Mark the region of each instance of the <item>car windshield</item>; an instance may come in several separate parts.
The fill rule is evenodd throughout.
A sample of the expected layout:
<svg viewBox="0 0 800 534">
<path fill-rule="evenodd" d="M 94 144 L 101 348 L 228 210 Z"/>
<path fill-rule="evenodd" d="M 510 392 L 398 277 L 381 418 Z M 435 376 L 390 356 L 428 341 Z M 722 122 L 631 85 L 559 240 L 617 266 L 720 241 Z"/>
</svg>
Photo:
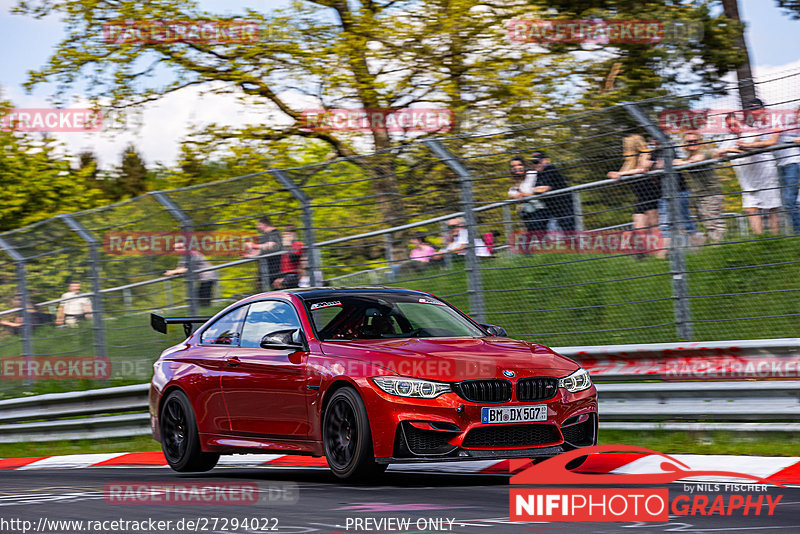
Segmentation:
<svg viewBox="0 0 800 534">
<path fill-rule="evenodd" d="M 333 295 L 328 297 L 310 299 L 305 302 L 320 340 L 388 339 L 395 338 L 450 337 L 482 337 L 486 334 L 446 303 L 434 297 L 420 294 L 397 294 L 376 293 L 370 294 Z"/>
</svg>

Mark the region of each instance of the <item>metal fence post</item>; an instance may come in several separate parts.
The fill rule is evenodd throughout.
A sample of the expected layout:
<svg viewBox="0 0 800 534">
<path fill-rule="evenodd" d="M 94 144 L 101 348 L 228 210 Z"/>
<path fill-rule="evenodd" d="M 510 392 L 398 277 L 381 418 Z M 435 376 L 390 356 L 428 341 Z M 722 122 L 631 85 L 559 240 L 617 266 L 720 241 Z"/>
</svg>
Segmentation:
<svg viewBox="0 0 800 534">
<path fill-rule="evenodd" d="M 126 288 L 122 290 L 123 296 L 123 306 L 126 312 L 130 312 L 133 307 L 133 301 L 131 292 L 130 288 Z"/>
<path fill-rule="evenodd" d="M 502 208 L 502 213 L 506 244 L 511 247 L 512 243 L 513 227 L 513 220 L 511 214 L 511 209 L 509 205 L 505 204 Z"/>
<path fill-rule="evenodd" d="M 685 253 L 686 237 L 677 231 L 681 228 L 678 192 L 678 175 L 673 170 L 673 161 L 675 157 L 675 151 L 674 146 L 669 138 L 634 102 L 624 102 L 623 106 L 630 116 L 635 120 L 654 138 L 659 142 L 664 154 L 664 181 L 662 187 L 662 192 L 666 197 L 668 205 L 669 221 L 671 239 L 669 249 L 669 255 L 673 294 L 675 301 L 674 311 L 678 337 L 683 339 L 692 340 L 691 315 L 688 296 L 688 285 Z"/>
<path fill-rule="evenodd" d="M 384 235 L 385 251 L 386 259 L 390 269 L 388 276 L 390 280 L 394 281 L 395 277 L 394 275 L 395 271 L 395 262 L 393 246 L 394 246 L 394 239 L 393 234 L 394 233 L 390 232 Z"/>
<path fill-rule="evenodd" d="M 440 234 L 442 238 L 445 245 L 447 245 L 446 239 L 449 233 L 449 229 L 447 223 L 444 221 L 440 221 Z M 450 254 L 444 254 L 444 267 L 449 270 L 452 266 L 452 258 Z"/>
<path fill-rule="evenodd" d="M 584 220 L 584 216 L 582 206 L 581 195 L 579 191 L 574 191 L 571 193 L 572 197 L 574 216 L 574 220 L 575 224 L 574 227 L 576 231 L 585 231 Z"/>
<path fill-rule="evenodd" d="M 466 250 L 467 280 L 471 312 L 479 322 L 485 322 L 485 311 L 484 294 L 482 284 L 479 261 L 475 249 L 475 243 L 477 235 L 477 221 L 474 211 L 474 205 L 472 187 L 472 177 L 467 168 L 437 140 L 424 140 L 425 145 L 441 160 L 457 174 L 461 186 L 462 210 L 465 214 L 469 243 Z"/>
<path fill-rule="evenodd" d="M 104 324 L 104 316 L 103 303 L 101 291 L 100 261 L 99 250 L 99 240 L 87 230 L 84 226 L 67 214 L 57 215 L 74 232 L 84 241 L 89 245 L 90 260 L 89 262 L 92 273 L 92 309 L 94 349 L 96 357 L 104 356 L 108 356 Z"/>
<path fill-rule="evenodd" d="M 12 260 L 15 264 L 18 282 L 18 292 L 20 299 L 21 315 L 23 319 L 23 324 L 21 330 L 22 354 L 28 361 L 33 356 L 32 341 L 32 322 L 27 305 L 29 297 L 28 297 L 26 277 L 26 259 L 14 248 L 6 241 L 0 238 L 0 247 Z M 26 384 L 31 381 L 26 379 Z"/>
<path fill-rule="evenodd" d="M 304 237 L 307 249 L 308 273 L 310 284 L 313 287 L 320 285 L 322 281 L 317 279 L 317 271 L 321 268 L 321 263 L 316 244 L 313 223 L 313 214 L 311 206 L 311 200 L 283 170 L 277 169 L 269 171 L 292 195 L 301 205 L 303 213 Z"/>
<path fill-rule="evenodd" d="M 154 191 L 147 194 L 152 195 L 170 214 L 180 224 L 181 230 L 188 239 L 190 235 L 193 230 L 193 222 L 189 216 L 173 201 L 162 191 Z M 187 296 L 189 304 L 189 312 L 192 316 L 197 315 L 197 303 L 198 297 L 195 292 L 195 271 L 194 260 L 187 243 L 186 252 L 186 259 L 187 271 L 186 276 Z"/>
</svg>

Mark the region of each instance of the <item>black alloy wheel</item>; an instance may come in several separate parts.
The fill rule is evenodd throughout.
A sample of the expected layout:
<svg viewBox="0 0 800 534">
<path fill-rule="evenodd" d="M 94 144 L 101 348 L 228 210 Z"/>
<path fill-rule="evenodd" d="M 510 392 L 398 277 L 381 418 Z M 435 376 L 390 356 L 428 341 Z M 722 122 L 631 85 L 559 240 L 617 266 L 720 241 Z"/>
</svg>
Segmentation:
<svg viewBox="0 0 800 534">
<path fill-rule="evenodd" d="M 167 397 L 162 406 L 160 421 L 161 425 L 161 437 L 162 449 L 166 459 L 171 468 L 180 472 L 199 472 L 211 470 L 216 464 L 219 458 L 219 454 L 202 452 L 195 417 L 190 402 L 184 393 L 180 391 L 173 391 Z"/>
<path fill-rule="evenodd" d="M 323 418 L 323 441 L 327 462 L 332 471 L 338 478 L 346 480 L 362 480 L 384 472 L 388 466 L 384 464 L 376 464 L 374 458 L 371 433 L 365 407 L 358 393 L 350 387 L 345 387 L 334 392 L 325 410 Z"/>
</svg>

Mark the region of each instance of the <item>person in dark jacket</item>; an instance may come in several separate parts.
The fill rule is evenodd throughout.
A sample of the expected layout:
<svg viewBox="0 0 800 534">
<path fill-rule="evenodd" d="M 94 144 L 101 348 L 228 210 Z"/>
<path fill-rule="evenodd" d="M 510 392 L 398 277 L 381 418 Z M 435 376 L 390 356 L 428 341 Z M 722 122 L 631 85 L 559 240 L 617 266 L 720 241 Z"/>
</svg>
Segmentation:
<svg viewBox="0 0 800 534">
<path fill-rule="evenodd" d="M 280 277 L 281 267 L 281 259 L 282 255 L 274 253 L 282 251 L 282 238 L 280 232 L 272 223 L 269 217 L 261 216 L 256 223 L 256 227 L 259 233 L 258 242 L 250 245 L 243 255 L 246 257 L 254 257 L 272 253 L 270 256 L 258 259 L 256 289 L 257 292 L 268 291 L 275 286 L 273 285 L 276 279 Z"/>
<path fill-rule="evenodd" d="M 543 151 L 536 151 L 531 156 L 530 163 L 532 167 L 538 174 L 536 185 L 541 188 L 540 192 L 547 192 L 568 187 L 567 181 Z M 545 205 L 548 218 L 556 220 L 561 231 L 575 231 L 575 222 L 572 196 L 569 192 L 561 195 L 548 196 L 541 199 Z"/>
</svg>

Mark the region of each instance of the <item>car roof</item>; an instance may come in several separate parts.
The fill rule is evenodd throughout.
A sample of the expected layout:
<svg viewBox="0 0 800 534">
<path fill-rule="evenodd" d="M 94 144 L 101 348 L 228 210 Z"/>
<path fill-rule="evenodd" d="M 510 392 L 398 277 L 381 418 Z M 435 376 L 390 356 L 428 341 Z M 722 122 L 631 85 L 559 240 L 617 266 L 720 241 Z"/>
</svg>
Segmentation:
<svg viewBox="0 0 800 534">
<path fill-rule="evenodd" d="M 349 296 L 363 294 L 389 294 L 412 295 L 428 295 L 428 293 L 419 291 L 401 288 L 381 286 L 361 286 L 359 287 L 324 287 L 302 288 L 289 289 L 284 292 L 296 295 L 303 300 L 341 296 Z"/>
</svg>

